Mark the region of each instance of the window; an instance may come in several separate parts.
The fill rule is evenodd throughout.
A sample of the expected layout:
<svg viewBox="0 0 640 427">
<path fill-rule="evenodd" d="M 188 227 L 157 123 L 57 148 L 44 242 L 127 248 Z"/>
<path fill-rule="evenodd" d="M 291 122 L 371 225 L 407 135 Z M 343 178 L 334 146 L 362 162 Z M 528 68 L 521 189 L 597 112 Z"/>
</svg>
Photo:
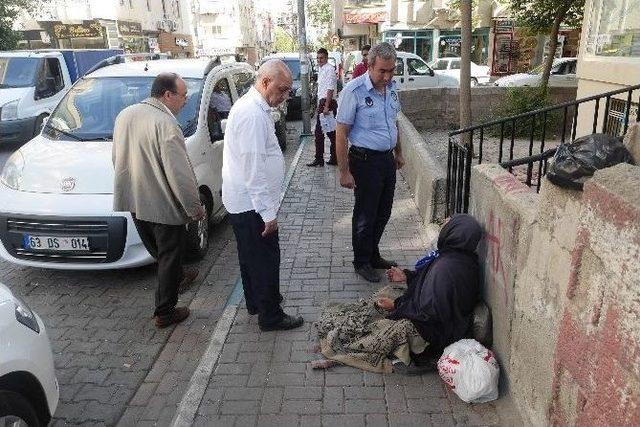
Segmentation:
<svg viewBox="0 0 640 427">
<path fill-rule="evenodd" d="M 451 62 L 450 69 L 460 70 L 460 60 L 452 60 Z"/>
<path fill-rule="evenodd" d="M 438 60 L 433 64 L 432 68 L 435 70 L 446 70 L 448 65 L 448 61 L 446 60 Z"/>
<path fill-rule="evenodd" d="M 404 74 L 404 63 L 402 58 L 397 58 L 396 61 L 396 68 L 394 74 L 394 75 L 399 76 L 403 76 Z"/>
<path fill-rule="evenodd" d="M 408 75 L 424 75 L 428 74 L 428 67 L 426 63 L 419 59 L 413 58 L 408 58 L 407 61 Z"/>
<path fill-rule="evenodd" d="M 640 57 L 640 14 L 640 0 L 594 0 L 588 22 L 586 49 L 587 53 L 598 56 L 636 57 Z"/>
<path fill-rule="evenodd" d="M 233 103 L 228 81 L 225 77 L 216 82 L 210 96 L 207 120 L 211 142 L 221 140 L 223 136 L 221 121 L 227 118 Z"/>
<path fill-rule="evenodd" d="M 250 73 L 239 73 L 234 76 L 234 82 L 236 89 L 238 93 L 238 97 L 240 97 L 247 93 L 255 81 L 255 77 Z"/>
</svg>

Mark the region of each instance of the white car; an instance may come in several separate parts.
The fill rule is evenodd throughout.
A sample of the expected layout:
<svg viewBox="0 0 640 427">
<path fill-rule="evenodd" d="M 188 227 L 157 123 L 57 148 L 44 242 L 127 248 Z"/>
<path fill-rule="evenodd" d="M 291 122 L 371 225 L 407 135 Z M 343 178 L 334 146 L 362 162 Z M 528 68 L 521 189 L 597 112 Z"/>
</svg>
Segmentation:
<svg viewBox="0 0 640 427">
<path fill-rule="evenodd" d="M 429 65 L 437 74 L 446 75 L 453 77 L 460 81 L 460 73 L 461 57 L 448 57 L 446 58 L 442 58 L 432 61 Z M 476 86 L 480 84 L 485 84 L 489 83 L 490 77 L 490 66 L 478 65 L 471 61 L 471 86 Z"/>
<path fill-rule="evenodd" d="M 42 320 L 23 302 L 18 298 L 4 285 L 0 283 L 0 426 L 46 426 L 55 412 L 59 397 L 58 383 L 55 375 L 53 359 L 50 343 Z"/>
<path fill-rule="evenodd" d="M 417 89 L 433 87 L 459 87 L 459 81 L 454 77 L 435 73 L 433 69 L 419 56 L 415 54 L 406 52 L 397 52 L 396 67 L 394 78 L 399 89 Z"/>
<path fill-rule="evenodd" d="M 188 226 L 188 250 L 196 256 L 202 256 L 208 249 L 208 226 L 226 215 L 221 198 L 221 177 L 223 138 L 228 112 L 233 102 L 250 88 L 255 79 L 255 71 L 246 63 L 222 63 L 206 60 L 190 59 L 125 62 L 100 68 L 80 79 L 62 99 L 43 128 L 41 133 L 13 154 L 7 161 L 0 177 L 0 256 L 9 262 L 35 267 L 59 269 L 110 269 L 134 267 L 155 262 L 144 247 L 129 212 L 114 212 L 112 208 L 114 174 L 111 155 L 114 120 L 121 110 L 148 97 L 153 79 L 161 72 L 171 71 L 180 74 L 188 86 L 188 98 L 185 106 L 177 117 L 186 139 L 186 147 L 198 181 L 201 199 L 207 210 L 206 218 Z"/>
<path fill-rule="evenodd" d="M 577 87 L 578 84 L 576 74 L 577 58 L 560 58 L 554 60 L 551 70 L 548 83 L 549 87 Z M 498 79 L 493 83 L 497 86 L 507 87 L 526 86 L 534 87 L 539 85 L 541 80 L 543 64 L 542 64 L 527 73 L 521 73 L 508 76 Z"/>
</svg>

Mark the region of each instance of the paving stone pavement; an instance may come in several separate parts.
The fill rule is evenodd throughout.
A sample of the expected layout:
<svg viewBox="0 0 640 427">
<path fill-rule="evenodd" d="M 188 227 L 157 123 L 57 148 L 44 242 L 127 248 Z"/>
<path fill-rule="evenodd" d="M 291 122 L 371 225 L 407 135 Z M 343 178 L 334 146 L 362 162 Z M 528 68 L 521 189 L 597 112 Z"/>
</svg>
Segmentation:
<svg viewBox="0 0 640 427">
<path fill-rule="evenodd" d="M 155 265 L 132 269 L 109 271 L 66 271 L 21 267 L 0 260 L 0 280 L 28 303 L 43 318 L 52 346 L 56 373 L 60 387 L 60 399 L 52 425 L 114 425 L 122 418 L 126 424 L 127 417 L 141 407 L 156 420 L 169 412 L 164 403 L 172 397 L 180 400 L 184 382 L 189 380 L 235 282 L 237 266 L 234 249 L 226 249 L 234 240 L 230 225 L 225 220 L 211 229 L 209 252 L 205 258 L 194 265 L 200 269 L 200 275 L 193 287 L 179 297 L 179 305 L 190 305 L 193 314 L 183 324 L 165 329 L 156 329 L 152 321 L 156 275 Z M 289 147 L 285 154 L 286 165 L 290 164 L 298 145 L 300 122 L 292 122 L 288 133 Z"/>
<path fill-rule="evenodd" d="M 520 424 L 506 399 L 482 405 L 467 405 L 448 391 L 435 373 L 410 377 L 395 374 L 385 375 L 370 373 L 344 366 L 324 370 L 312 370 L 308 362 L 317 357 L 311 350 L 316 345 L 317 335 L 312 325 L 324 304 L 334 302 L 348 302 L 366 296 L 385 284 L 373 285 L 356 276 L 352 266 L 351 231 L 352 192 L 340 188 L 335 167 L 308 168 L 303 165 L 313 159 L 313 144 L 309 144 L 297 168 L 279 214 L 282 262 L 281 267 L 281 287 L 286 312 L 304 316 L 306 322 L 302 328 L 285 332 L 259 332 L 256 316 L 249 316 L 243 303 L 238 311 L 197 412 L 194 426 L 403 426 L 456 425 L 512 425 Z M 406 184 L 399 175 L 392 217 L 381 243 L 383 257 L 396 260 L 403 266 L 411 266 L 433 242 L 426 232 Z M 158 424 L 163 426 L 164 420 L 158 419 Z"/>
</svg>

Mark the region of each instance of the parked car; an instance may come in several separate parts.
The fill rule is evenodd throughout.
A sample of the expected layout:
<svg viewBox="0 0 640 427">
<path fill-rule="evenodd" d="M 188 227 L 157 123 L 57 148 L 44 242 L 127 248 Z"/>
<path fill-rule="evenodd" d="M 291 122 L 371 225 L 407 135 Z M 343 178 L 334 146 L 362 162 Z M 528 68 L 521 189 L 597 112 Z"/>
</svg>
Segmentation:
<svg viewBox="0 0 640 427">
<path fill-rule="evenodd" d="M 416 89 L 434 87 L 459 87 L 459 81 L 455 78 L 451 76 L 438 74 L 434 72 L 421 57 L 415 54 L 406 52 L 397 52 L 396 66 L 396 70 L 394 78 L 399 89 Z"/>
<path fill-rule="evenodd" d="M 47 50 L 0 52 L 0 143 L 24 143 L 39 133 L 45 119 L 76 80 L 86 73 L 90 68 L 103 59 L 124 52 L 118 49 L 97 49 L 95 50 Z"/>
<path fill-rule="evenodd" d="M 52 351 L 45 327 L 40 317 L 36 314 L 6 286 L 0 283 L 0 426 L 47 426 L 57 407 L 59 398 L 59 386 L 55 375 Z"/>
<path fill-rule="evenodd" d="M 429 66 L 438 74 L 451 76 L 460 81 L 460 71 L 461 57 L 448 57 L 446 58 L 439 58 L 429 63 Z M 480 84 L 485 84 L 489 83 L 490 77 L 490 67 L 483 65 L 478 65 L 471 61 L 471 86 L 476 86 Z"/>
<path fill-rule="evenodd" d="M 301 117 L 302 93 L 300 75 L 301 75 L 299 53 L 277 53 L 263 58 L 260 63 L 261 64 L 271 59 L 280 59 L 287 65 L 293 76 L 293 84 L 289 99 L 287 103 L 288 114 L 293 117 Z M 310 100 L 311 112 L 313 115 L 317 102 L 317 89 L 316 80 L 317 72 L 315 66 L 315 59 L 309 54 L 309 61 L 310 67 L 309 74 L 310 78 L 309 80 Z"/>
<path fill-rule="evenodd" d="M 577 65 L 577 58 L 559 58 L 554 60 L 551 70 L 548 83 L 549 87 L 577 87 L 576 69 Z M 522 86 L 529 86 L 534 87 L 539 85 L 541 80 L 543 68 L 543 63 L 527 73 L 521 73 L 503 77 L 493 82 L 497 86 L 507 87 Z"/>
<path fill-rule="evenodd" d="M 206 218 L 188 227 L 188 251 L 195 256 L 202 256 L 208 249 L 208 227 L 226 214 L 221 198 L 221 176 L 223 140 L 228 112 L 232 104 L 253 85 L 255 77 L 254 69 L 245 63 L 221 64 L 215 61 L 192 59 L 180 59 L 118 63 L 102 67 L 80 79 L 59 103 L 39 135 L 19 149 L 8 159 L 0 176 L 0 241 L 0 256 L 13 263 L 35 267 L 65 269 L 112 269 L 138 266 L 154 262 L 142 242 L 128 212 L 113 212 L 112 207 L 113 195 L 112 136 L 115 117 L 121 110 L 148 97 L 153 80 L 161 72 L 173 71 L 181 75 L 187 84 L 188 92 L 185 106 L 176 117 L 185 136 L 187 151 L 197 177 L 201 199 L 206 208 Z"/>
</svg>

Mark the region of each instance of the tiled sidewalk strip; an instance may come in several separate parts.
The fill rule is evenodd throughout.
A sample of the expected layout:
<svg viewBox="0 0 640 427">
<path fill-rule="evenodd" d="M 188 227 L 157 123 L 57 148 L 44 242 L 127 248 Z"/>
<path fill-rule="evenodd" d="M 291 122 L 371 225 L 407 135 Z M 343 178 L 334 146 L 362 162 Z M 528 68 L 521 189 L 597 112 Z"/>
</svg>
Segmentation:
<svg viewBox="0 0 640 427">
<path fill-rule="evenodd" d="M 279 214 L 282 258 L 281 271 L 281 290 L 285 298 L 285 310 L 290 313 L 304 315 L 306 323 L 301 329 L 283 332 L 260 332 L 255 316 L 249 316 L 243 303 L 241 303 L 195 418 L 195 425 L 219 426 L 365 426 L 494 425 L 503 423 L 494 404 L 468 405 L 446 390 L 436 373 L 414 377 L 374 374 L 343 366 L 324 371 L 311 369 L 308 362 L 317 356 L 310 351 L 316 343 L 316 332 L 312 326 L 324 304 L 332 302 L 350 302 L 366 296 L 384 284 L 374 286 L 357 277 L 352 268 L 351 229 L 352 193 L 340 188 L 334 167 L 326 166 L 322 168 L 297 168 Z M 384 256 L 396 260 L 403 266 L 411 266 L 428 248 L 430 243 L 406 185 L 399 175 L 392 218 L 386 230 L 381 249 Z M 311 161 L 313 147 L 305 151 L 301 164 Z"/>
</svg>

